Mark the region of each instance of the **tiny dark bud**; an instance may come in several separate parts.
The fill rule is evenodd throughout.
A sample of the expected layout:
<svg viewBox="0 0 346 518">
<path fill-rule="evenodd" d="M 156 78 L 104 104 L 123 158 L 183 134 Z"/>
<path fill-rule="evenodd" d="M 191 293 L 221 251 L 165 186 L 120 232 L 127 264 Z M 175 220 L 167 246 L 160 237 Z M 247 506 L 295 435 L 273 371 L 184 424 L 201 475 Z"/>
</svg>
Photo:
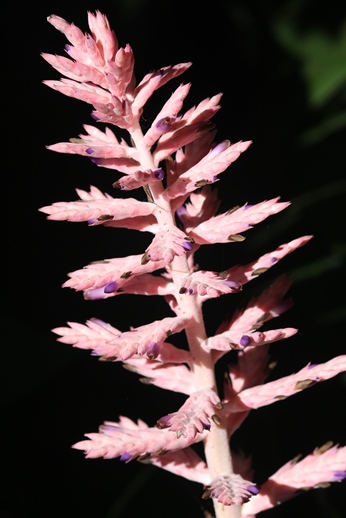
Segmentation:
<svg viewBox="0 0 346 518">
<path fill-rule="evenodd" d="M 268 364 L 268 369 L 271 370 L 272 370 L 277 366 L 278 362 L 277 361 L 273 361 Z"/>
<path fill-rule="evenodd" d="M 113 188 L 120 189 L 122 188 L 120 183 L 121 182 L 117 181 L 113 183 L 112 186 Z"/>
<path fill-rule="evenodd" d="M 146 377 L 142 377 L 144 378 L 140 378 L 139 381 L 143 384 L 148 385 L 152 383 L 152 378 Z"/>
<path fill-rule="evenodd" d="M 104 356 L 102 356 L 98 358 L 98 361 L 103 362 L 115 362 L 117 359 L 117 357 L 115 356 L 108 357 Z"/>
<path fill-rule="evenodd" d="M 197 188 L 202 187 L 208 184 L 210 182 L 207 180 L 204 179 L 197 181 L 194 186 Z"/>
<path fill-rule="evenodd" d="M 299 461 L 302 457 L 302 454 L 300 454 L 296 455 L 291 461 L 291 464 L 295 464 L 299 462 Z"/>
<path fill-rule="evenodd" d="M 171 330 L 167 330 L 166 334 L 166 338 L 170 337 L 172 335 L 172 331 Z"/>
<path fill-rule="evenodd" d="M 97 218 L 97 221 L 105 221 L 113 219 L 113 216 L 112 215 L 104 214 L 106 215 L 102 215 Z"/>
<path fill-rule="evenodd" d="M 227 211 L 226 211 L 225 215 L 227 216 L 231 214 L 240 208 L 240 206 L 238 205 L 233 207 L 232 208 Z"/>
<path fill-rule="evenodd" d="M 217 410 L 221 410 L 223 409 L 223 405 L 221 401 L 219 401 L 215 406 L 215 408 L 219 409 Z"/>
<path fill-rule="evenodd" d="M 317 484 L 316 484 L 315 488 L 327 488 L 331 486 L 331 483 L 327 482 L 322 482 Z"/>
<path fill-rule="evenodd" d="M 315 455 L 320 455 L 324 453 L 328 450 L 333 446 L 333 442 L 332 441 L 328 441 L 320 447 L 315 449 L 314 452 Z"/>
<path fill-rule="evenodd" d="M 216 425 L 221 425 L 222 422 L 220 418 L 217 414 L 213 414 L 215 415 L 211 416 L 211 418 Z"/>
<path fill-rule="evenodd" d="M 237 242 L 241 242 L 245 240 L 246 238 L 243 236 L 239 234 L 235 234 L 233 235 L 229 235 L 228 238 L 229 241 Z"/>
<path fill-rule="evenodd" d="M 132 275 L 132 271 L 127 271 L 129 272 L 124 272 L 120 277 L 120 278 L 127 279 Z"/>
<path fill-rule="evenodd" d="M 86 151 L 86 153 L 90 155 L 95 153 L 95 149 L 94 151 L 92 148 L 88 148 L 84 151 Z"/>
<path fill-rule="evenodd" d="M 282 395 L 278 395 L 273 399 L 278 400 L 283 400 L 287 398 L 289 396 Z"/>
<path fill-rule="evenodd" d="M 144 454 L 143 454 L 139 456 L 138 456 L 136 460 L 139 462 L 143 462 L 147 460 L 149 457 L 150 459 L 150 453 L 146 453 Z"/>
<path fill-rule="evenodd" d="M 141 264 L 143 265 L 147 264 L 150 260 L 150 256 L 146 251 L 145 253 L 142 257 L 141 260 Z"/>
<path fill-rule="evenodd" d="M 259 268 L 253 271 L 252 270 L 251 276 L 258 276 L 264 273 L 269 269 L 265 267 L 261 268 Z"/>
<path fill-rule="evenodd" d="M 180 287 L 179 294 L 185 294 L 187 292 L 187 288 L 183 287 L 181 289 Z"/>
<path fill-rule="evenodd" d="M 301 380 L 296 383 L 294 387 L 294 390 L 303 390 L 312 386 L 316 384 L 318 382 L 315 380 L 308 379 L 304 380 Z"/>
</svg>

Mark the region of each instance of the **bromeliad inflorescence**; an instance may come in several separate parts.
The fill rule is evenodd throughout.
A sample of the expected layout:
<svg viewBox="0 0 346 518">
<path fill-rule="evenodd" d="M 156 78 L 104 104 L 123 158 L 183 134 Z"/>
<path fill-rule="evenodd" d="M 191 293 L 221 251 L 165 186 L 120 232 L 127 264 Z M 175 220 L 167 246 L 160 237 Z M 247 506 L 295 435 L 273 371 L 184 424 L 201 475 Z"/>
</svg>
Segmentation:
<svg viewBox="0 0 346 518">
<path fill-rule="evenodd" d="M 186 400 L 182 407 L 158 418 L 154 427 L 121 416 L 118 422 L 104 422 L 97 433 L 87 433 L 87 439 L 74 445 L 89 457 L 119 458 L 124 461 L 139 459 L 204 485 L 201 498 L 213 498 L 216 516 L 249 518 L 294 496 L 299 488 L 318 487 L 328 482 L 339 481 L 346 477 L 346 448 L 327 444 L 298 462 L 291 461 L 277 471 L 259 488 L 253 480 L 250 464 L 229 449 L 230 439 L 251 410 L 279 401 L 346 370 L 346 356 L 340 356 L 320 365 L 308 365 L 290 376 L 265 383 L 269 370 L 268 344 L 291 337 L 297 330 L 293 328 L 261 330 L 262 325 L 280 315 L 291 306 L 285 295 L 290 285 L 288 278 L 281 276 L 256 299 L 222 323 L 214 336 L 207 336 L 201 306 L 208 299 L 240 292 L 245 284 L 274 266 L 287 255 L 308 242 L 312 236 L 304 236 L 284 244 L 249 264 L 232 266 L 221 272 L 199 269 L 195 263 L 195 254 L 201 246 L 222 243 L 237 247 L 245 238 L 244 234 L 255 225 L 285 209 L 289 204 L 276 198 L 252 205 L 247 204 L 219 214 L 219 201 L 213 185 L 234 161 L 250 146 L 251 142 L 215 142 L 216 132 L 211 120 L 220 107 L 220 93 L 183 112 L 183 103 L 192 85 L 181 83 L 166 101 L 144 134 L 141 125 L 142 113 L 146 103 L 155 91 L 187 70 L 192 63 L 167 66 L 146 75 L 138 84 L 135 79 L 133 53 L 130 45 L 120 48 L 106 17 L 97 12 L 88 14 L 90 33 L 84 33 L 77 27 L 54 15 L 48 21 L 66 36 L 69 42 L 65 47 L 67 57 L 43 54 L 43 58 L 64 76 L 61 80 L 45 81 L 46 85 L 66 95 L 89 103 L 93 108 L 91 117 L 106 126 L 104 130 L 88 125 L 84 125 L 84 133 L 68 142 L 48 146 L 53 151 L 87 156 L 97 166 L 114 170 L 114 187 L 120 191 L 144 188 L 147 198 L 145 202 L 130 198 L 123 199 L 105 194 L 93 186 L 89 192 L 77 189 L 79 201 L 55 203 L 40 209 L 52 219 L 139 230 L 153 234 L 153 241 L 142 254 L 98 261 L 70 274 L 65 286 L 82 292 L 87 300 L 103 299 L 124 294 L 161 295 L 167 303 L 167 317 L 129 330 L 115 328 L 110 324 L 94 318 L 84 324 L 70 322 L 69 326 L 54 329 L 60 341 L 84 349 L 106 361 L 122 362 L 153 385 L 185 394 Z M 229 367 L 222 400 L 218 394 L 214 365 L 231 350 L 238 353 L 238 363 Z M 184 331 L 188 348 L 178 348 L 170 343 L 170 336 Z M 129 140 L 118 139 L 109 126 L 115 126 L 127 131 Z M 205 454 L 203 460 L 192 447 L 197 442 L 203 442 Z"/>
</svg>

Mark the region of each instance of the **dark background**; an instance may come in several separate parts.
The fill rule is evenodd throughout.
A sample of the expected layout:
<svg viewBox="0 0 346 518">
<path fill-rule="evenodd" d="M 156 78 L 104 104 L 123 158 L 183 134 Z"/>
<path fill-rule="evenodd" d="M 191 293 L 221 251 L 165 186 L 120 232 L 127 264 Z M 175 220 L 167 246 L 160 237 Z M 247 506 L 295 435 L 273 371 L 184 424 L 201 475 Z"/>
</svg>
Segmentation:
<svg viewBox="0 0 346 518">
<path fill-rule="evenodd" d="M 87 31 L 86 10 L 105 12 L 123 47 L 128 41 L 135 51 L 137 80 L 152 69 L 189 60 L 195 64 L 183 77 L 161 89 L 144 114 L 148 125 L 162 102 L 181 81 L 193 83 L 186 108 L 222 91 L 222 109 L 214 119 L 219 128 L 218 140 L 254 140 L 252 147 L 223 176 L 219 185 L 224 209 L 247 202 L 254 203 L 280 195 L 293 206 L 249 232 L 245 243 L 206 248 L 198 257 L 199 266 L 219 271 L 239 262 L 245 263 L 287 241 L 304 234 L 314 234 L 314 240 L 245 288 L 241 294 L 207 303 L 205 309 L 208 333 L 215 331 L 223 314 L 229 315 L 283 272 L 291 274 L 293 283 L 290 293 L 296 305 L 273 325 L 299 327 L 299 335 L 272 346 L 272 358 L 279 361 L 273 378 L 299 370 L 310 361 L 318 363 L 344 353 L 343 323 L 345 319 L 345 242 L 346 32 L 346 3 L 333 0 L 325 1 L 220 1 L 203 4 L 178 0 L 173 3 L 151 0 L 77 2 L 49 1 L 43 3 L 1 2 L 2 69 L 2 165 L 4 189 L 3 281 L 1 389 L 2 437 L 0 518 L 56 518 L 60 517 L 113 518 L 147 513 L 152 517 L 201 516 L 211 505 L 201 500 L 201 487 L 154 468 L 133 463 L 125 465 L 119 461 L 87 460 L 70 446 L 105 420 L 116 420 L 121 414 L 153 424 L 159 417 L 178 408 L 184 398 L 139 384 L 136 376 L 123 370 L 120 364 L 103 364 L 85 352 L 57 343 L 49 330 L 70 321 L 83 322 L 94 315 L 123 330 L 169 315 L 161 300 L 124 296 L 97 302 L 84 302 L 80 294 L 60 288 L 68 273 L 97 259 L 143 252 L 151 239 L 145 234 L 47 221 L 37 208 L 58 201 L 75 199 L 75 187 L 86 189 L 92 184 L 113 195 L 114 171 L 99 169 L 83 157 L 55 154 L 44 147 L 79 135 L 83 123 L 92 123 L 89 106 L 43 87 L 41 80 L 60 77 L 40 57 L 40 51 L 62 54 L 66 38 L 45 21 L 53 12 Z M 260 483 L 299 452 L 305 454 L 328 440 L 345 445 L 345 374 L 294 397 L 253 413 L 234 437 L 233 447 L 252 454 L 256 481 Z M 263 515 L 272 517 L 307 516 L 341 518 L 346 510 L 343 484 L 334 484 L 330 489 L 311 492 Z"/>
</svg>

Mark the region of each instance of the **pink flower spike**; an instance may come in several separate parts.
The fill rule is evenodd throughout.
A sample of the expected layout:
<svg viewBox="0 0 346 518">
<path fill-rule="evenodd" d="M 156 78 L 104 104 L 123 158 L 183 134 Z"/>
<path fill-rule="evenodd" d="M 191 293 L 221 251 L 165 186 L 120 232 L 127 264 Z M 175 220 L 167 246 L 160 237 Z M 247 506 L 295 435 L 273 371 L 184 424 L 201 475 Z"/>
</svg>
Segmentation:
<svg viewBox="0 0 346 518">
<path fill-rule="evenodd" d="M 242 505 L 246 502 L 248 502 L 253 495 L 257 495 L 260 491 L 258 487 L 252 482 L 244 480 L 239 474 L 232 474 L 230 475 L 220 475 L 216 478 L 207 486 L 205 491 L 202 496 L 203 499 L 213 498 L 217 499 L 217 501 L 227 506 L 234 505 Z"/>
<path fill-rule="evenodd" d="M 133 357 L 126 360 L 124 367 L 144 377 L 139 380 L 146 385 L 154 385 L 160 388 L 188 395 L 192 394 L 195 390 L 192 374 L 187 365 L 178 365 L 171 363 L 159 363 L 161 359 L 165 362 L 167 357 L 165 349 L 165 343 L 161 348 L 160 354 L 155 362 L 149 360 L 144 357 Z M 174 357 L 169 358 L 173 362 L 179 359 L 189 364 L 192 358 L 187 355 L 182 355 L 181 350 L 176 350 Z"/>
<path fill-rule="evenodd" d="M 205 271 L 201 270 L 192 273 L 183 278 L 180 290 L 180 294 L 185 293 L 190 295 L 197 294 L 204 298 L 205 301 L 209 298 L 216 298 L 223 294 L 238 293 L 243 287 L 237 282 L 232 280 L 228 280 L 218 276 L 217 272 Z"/>
</svg>

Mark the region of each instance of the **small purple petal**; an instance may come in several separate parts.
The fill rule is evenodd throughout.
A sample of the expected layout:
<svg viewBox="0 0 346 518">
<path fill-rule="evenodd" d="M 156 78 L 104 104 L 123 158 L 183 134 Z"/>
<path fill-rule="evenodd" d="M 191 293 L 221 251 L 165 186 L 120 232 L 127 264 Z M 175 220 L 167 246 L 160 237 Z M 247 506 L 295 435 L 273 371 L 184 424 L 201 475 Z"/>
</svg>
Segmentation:
<svg viewBox="0 0 346 518">
<path fill-rule="evenodd" d="M 125 452 L 120 456 L 120 460 L 124 462 L 126 462 L 130 460 L 131 459 L 131 455 L 127 452 Z"/>
<path fill-rule="evenodd" d="M 334 472 L 333 477 L 334 481 L 341 481 L 345 479 L 346 477 L 346 471 L 339 470 Z"/>
<path fill-rule="evenodd" d="M 247 204 L 243 207 L 244 209 L 245 210 L 246 210 L 254 206 L 252 205 L 254 204 Z"/>
<path fill-rule="evenodd" d="M 246 487 L 247 491 L 254 495 L 256 495 L 260 492 L 259 488 L 255 485 L 250 485 Z"/>
<path fill-rule="evenodd" d="M 167 132 L 170 128 L 172 123 L 172 118 L 168 116 L 166 117 L 161 119 L 156 123 L 156 127 L 159 131 L 163 132 Z"/>
<path fill-rule="evenodd" d="M 112 293 L 116 291 L 118 287 L 118 283 L 114 281 L 110 282 L 104 287 L 104 293 Z"/>
<path fill-rule="evenodd" d="M 182 246 L 186 251 L 191 251 L 193 246 L 191 242 L 189 241 L 183 241 Z"/>
<path fill-rule="evenodd" d="M 92 148 L 88 148 L 85 150 L 87 154 L 91 155 L 91 154 L 95 153 L 95 149 L 94 151 Z"/>
<path fill-rule="evenodd" d="M 245 347 L 249 346 L 251 342 L 251 338 L 247 335 L 243 335 L 240 340 L 240 342 L 239 342 L 241 346 Z"/>
<path fill-rule="evenodd" d="M 203 423 L 202 422 L 204 429 L 209 431 L 211 428 L 211 426 L 209 422 L 205 423 Z"/>
<path fill-rule="evenodd" d="M 67 52 L 69 52 L 71 50 L 71 46 L 67 44 L 66 43 L 65 47 L 64 47 Z"/>
<path fill-rule="evenodd" d="M 99 165 L 100 164 L 102 159 L 98 158 L 90 157 L 90 161 L 96 165 Z"/>
<path fill-rule="evenodd" d="M 221 153 L 227 149 L 230 145 L 230 141 L 226 140 L 225 140 L 214 147 L 210 152 L 208 156 L 208 158 L 213 158 Z"/>
<path fill-rule="evenodd" d="M 153 359 L 157 358 L 157 355 L 158 357 L 160 351 L 160 347 L 158 343 L 156 342 L 152 343 L 152 345 L 151 343 L 146 352 L 147 357 L 152 360 Z"/>
<path fill-rule="evenodd" d="M 230 280 L 226 280 L 222 282 L 224 283 L 223 284 L 228 286 L 228 287 L 232 289 L 233 292 L 238 292 L 242 290 L 242 285 L 239 283 L 235 281 Z"/>
<path fill-rule="evenodd" d="M 187 212 L 187 211 L 185 206 L 183 206 L 179 207 L 176 211 L 176 214 L 179 218 L 181 215 L 185 215 Z"/>
<path fill-rule="evenodd" d="M 276 257 L 272 257 L 270 260 L 271 263 L 276 263 L 277 262 L 277 258 Z"/>
<path fill-rule="evenodd" d="M 155 178 L 161 181 L 162 180 L 164 179 L 165 175 L 164 170 L 163 172 L 162 168 L 158 168 L 160 169 L 157 169 L 153 171 L 154 173 Z"/>
<path fill-rule="evenodd" d="M 91 116 L 95 121 L 99 121 L 101 119 L 93 112 L 91 112 L 90 116 L 91 114 Z"/>
<path fill-rule="evenodd" d="M 308 369 L 309 369 L 313 368 L 317 366 L 317 364 L 313 363 L 312 363 L 308 365 Z"/>
<path fill-rule="evenodd" d="M 194 291 L 191 287 L 188 291 L 189 296 L 190 295 L 194 294 Z"/>
</svg>

